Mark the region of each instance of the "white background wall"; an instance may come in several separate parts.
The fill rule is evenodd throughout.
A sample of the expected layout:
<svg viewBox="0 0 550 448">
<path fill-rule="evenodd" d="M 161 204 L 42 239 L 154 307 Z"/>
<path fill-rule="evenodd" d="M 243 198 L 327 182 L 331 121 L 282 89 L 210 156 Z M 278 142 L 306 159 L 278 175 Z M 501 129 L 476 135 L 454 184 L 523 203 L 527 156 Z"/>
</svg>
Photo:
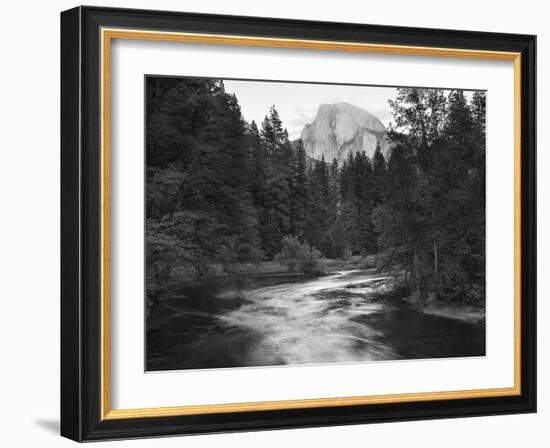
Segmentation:
<svg viewBox="0 0 550 448">
<path fill-rule="evenodd" d="M 0 91 L 0 277 L 0 366 L 0 439 L 3 446 L 69 446 L 72 442 L 58 437 L 59 391 L 59 51 L 59 12 L 79 4 L 62 0 L 45 2 L 13 0 L 2 5 Z M 487 2 L 468 0 L 451 2 L 394 0 L 390 2 L 295 0 L 260 1 L 256 0 L 155 0 L 112 1 L 86 2 L 97 5 L 320 20 L 538 34 L 538 52 L 539 292 L 539 414 L 533 415 L 492 417 L 233 434 L 120 442 L 109 446 L 162 447 L 185 445 L 190 447 L 323 446 L 395 446 L 450 447 L 481 446 L 515 447 L 523 445 L 533 447 L 548 446 L 550 439 L 550 396 L 545 379 L 548 369 L 549 331 L 541 328 L 550 318 L 545 301 L 550 287 L 548 257 L 550 250 L 550 236 L 543 231 L 549 221 L 550 157 L 544 152 L 547 134 L 545 125 L 550 121 L 547 84 L 549 56 L 547 41 L 550 31 L 545 2 L 535 0 Z"/>
</svg>

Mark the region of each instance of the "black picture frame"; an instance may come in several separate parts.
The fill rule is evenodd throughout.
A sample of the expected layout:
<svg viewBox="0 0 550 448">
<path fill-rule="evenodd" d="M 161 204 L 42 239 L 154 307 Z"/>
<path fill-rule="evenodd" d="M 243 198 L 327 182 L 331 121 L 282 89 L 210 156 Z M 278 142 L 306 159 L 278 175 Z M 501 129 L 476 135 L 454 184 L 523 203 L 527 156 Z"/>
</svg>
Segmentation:
<svg viewBox="0 0 550 448">
<path fill-rule="evenodd" d="M 78 7 L 61 13 L 61 435 L 79 441 L 290 428 L 535 412 L 536 408 L 536 96 L 536 36 L 524 35 L 324 22 L 91 7 Z M 521 394 L 513 396 L 453 399 L 399 403 L 375 404 L 178 416 L 102 419 L 101 400 L 101 203 L 100 100 L 101 96 L 100 31 L 102 27 L 313 40 L 321 41 L 358 42 L 407 46 L 511 52 L 521 53 L 521 260 Z"/>
</svg>

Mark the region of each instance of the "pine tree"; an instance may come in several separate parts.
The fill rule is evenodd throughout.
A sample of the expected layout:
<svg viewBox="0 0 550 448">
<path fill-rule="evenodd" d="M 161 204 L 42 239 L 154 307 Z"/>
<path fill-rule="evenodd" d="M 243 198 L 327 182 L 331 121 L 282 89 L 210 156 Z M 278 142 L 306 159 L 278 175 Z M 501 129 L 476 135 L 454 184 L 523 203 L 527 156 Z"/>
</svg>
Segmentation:
<svg viewBox="0 0 550 448">
<path fill-rule="evenodd" d="M 328 236 L 326 246 L 326 251 L 325 255 L 330 258 L 339 258 L 343 256 L 346 246 L 346 242 L 344 224 L 342 220 L 341 207 L 340 170 L 338 161 L 334 158 L 328 170 L 328 191 L 327 204 Z"/>
<path fill-rule="evenodd" d="M 459 295 L 464 301 L 469 289 L 483 287 L 485 255 L 484 241 L 485 227 L 485 100 L 483 92 L 475 92 L 469 105 L 464 91 L 456 90 L 444 96 L 438 91 L 415 89 L 399 89 L 396 100 L 391 103 L 396 123 L 404 132 L 400 133 L 394 129 L 390 134 L 394 144 L 388 164 L 385 201 L 373 212 L 384 262 L 388 265 L 404 269 L 421 304 L 428 293 Z"/>
<path fill-rule="evenodd" d="M 355 198 L 359 223 L 358 224 L 360 235 L 360 251 L 362 255 L 375 252 L 377 247 L 376 241 L 376 237 L 372 221 L 373 201 L 373 178 L 371 162 L 364 152 L 360 152 L 355 154 L 355 169 L 356 181 Z"/>
<path fill-rule="evenodd" d="M 484 154 L 485 148 L 482 130 L 476 124 L 476 108 L 469 105 L 463 91 L 451 91 L 448 100 L 448 116 L 440 149 L 437 154 L 434 181 L 438 193 L 437 210 L 437 229 L 441 242 L 440 254 L 441 266 L 439 280 L 443 286 L 450 285 L 456 291 L 464 291 L 479 274 L 484 272 L 485 197 L 485 171 Z"/>
<path fill-rule="evenodd" d="M 472 118 L 477 131 L 480 133 L 480 139 L 485 139 L 486 121 L 486 92 L 477 91 L 473 93 L 471 103 Z"/>
<path fill-rule="evenodd" d="M 385 193 L 386 171 L 387 173 L 386 161 L 379 144 L 377 143 L 376 149 L 372 161 L 372 172 L 373 178 L 372 182 L 373 186 L 373 207 L 377 207 L 384 201 Z"/>
<path fill-rule="evenodd" d="M 267 156 L 266 184 L 268 189 L 268 195 L 264 204 L 266 217 L 262 229 L 262 246 L 267 257 L 271 258 L 280 251 L 282 238 L 291 232 L 291 222 L 290 218 L 291 212 L 291 179 L 292 149 L 286 129 L 284 129 L 276 108 L 272 107 L 262 123 L 260 134 Z"/>
<path fill-rule="evenodd" d="M 327 202 L 329 194 L 328 168 L 323 156 L 322 160 L 315 160 L 309 170 L 309 186 L 310 184 L 307 229 L 305 239 L 312 245 L 319 248 L 324 256 L 329 244 L 328 225 L 328 204 Z"/>
<path fill-rule="evenodd" d="M 352 254 L 358 253 L 360 249 L 359 218 L 355 204 L 356 178 L 354 174 L 354 158 L 351 151 L 343 163 L 340 173 L 340 198 L 341 202 L 340 211 L 344 231 L 345 245 L 345 250 Z"/>
<path fill-rule="evenodd" d="M 307 224 L 307 213 L 309 194 L 307 171 L 307 158 L 304 146 L 302 140 L 298 139 L 292 155 L 291 186 L 291 233 L 302 239 L 305 233 Z"/>
</svg>

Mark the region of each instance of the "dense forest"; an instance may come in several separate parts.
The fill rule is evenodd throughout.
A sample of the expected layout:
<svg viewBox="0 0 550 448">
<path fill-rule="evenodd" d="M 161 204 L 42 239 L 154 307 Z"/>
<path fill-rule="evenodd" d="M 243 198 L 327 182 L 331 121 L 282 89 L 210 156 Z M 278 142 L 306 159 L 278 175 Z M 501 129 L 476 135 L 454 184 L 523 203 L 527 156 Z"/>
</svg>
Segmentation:
<svg viewBox="0 0 550 448">
<path fill-rule="evenodd" d="M 343 163 L 308 158 L 301 140 L 291 141 L 275 107 L 271 107 L 261 124 L 244 121 L 236 96 L 226 92 L 222 80 L 148 77 L 146 81 L 146 220 L 147 294 L 149 305 L 161 296 L 172 275 L 175 266 L 184 266 L 188 278 L 198 282 L 212 276 L 213 266 L 221 266 L 226 276 L 244 277 L 250 267 L 276 259 L 311 276 L 323 274 L 322 259 L 346 259 L 353 256 L 376 254 L 378 269 L 393 273 L 400 283 L 420 304 L 430 296 L 442 299 L 474 302 L 484 299 L 485 277 L 485 93 L 411 88 L 400 88 L 396 97 L 390 104 L 394 122 L 388 134 L 392 146 L 386 158 L 378 147 L 372 159 L 362 152 L 349 155 Z"/>
</svg>

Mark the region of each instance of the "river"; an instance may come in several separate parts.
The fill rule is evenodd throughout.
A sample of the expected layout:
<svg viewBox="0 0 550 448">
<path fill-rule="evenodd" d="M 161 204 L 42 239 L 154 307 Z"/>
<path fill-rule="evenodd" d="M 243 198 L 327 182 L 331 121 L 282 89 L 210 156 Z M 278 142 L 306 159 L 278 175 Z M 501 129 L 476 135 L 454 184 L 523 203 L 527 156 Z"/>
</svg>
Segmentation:
<svg viewBox="0 0 550 448">
<path fill-rule="evenodd" d="M 309 280 L 270 278 L 256 281 L 255 286 L 245 290 L 229 290 L 222 284 L 211 283 L 207 285 L 185 287 L 164 299 L 151 317 L 147 332 L 147 370 L 161 370 L 336 363 L 447 357 L 484 356 L 485 352 L 485 327 L 444 317 L 428 315 L 411 310 L 407 305 L 398 301 L 387 302 L 376 300 L 377 294 L 382 289 L 391 287 L 391 278 L 372 271 L 353 270 L 340 272 Z"/>
</svg>

